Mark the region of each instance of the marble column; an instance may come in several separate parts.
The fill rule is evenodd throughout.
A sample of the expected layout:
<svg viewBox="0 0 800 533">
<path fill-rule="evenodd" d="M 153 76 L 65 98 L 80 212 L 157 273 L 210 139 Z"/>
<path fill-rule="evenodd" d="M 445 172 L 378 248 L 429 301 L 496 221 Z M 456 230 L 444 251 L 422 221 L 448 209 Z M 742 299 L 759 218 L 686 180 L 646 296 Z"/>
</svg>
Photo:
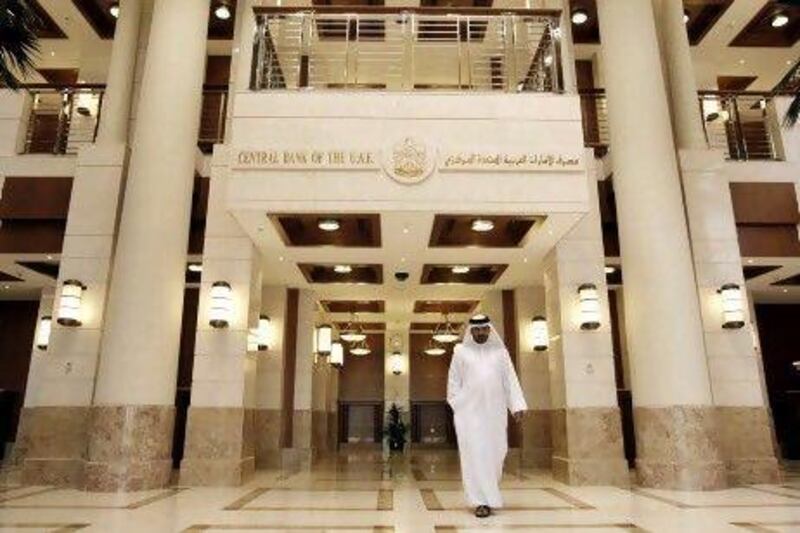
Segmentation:
<svg viewBox="0 0 800 533">
<path fill-rule="evenodd" d="M 516 288 L 517 320 L 517 333 L 519 341 L 519 378 L 529 407 L 529 411 L 522 423 L 522 444 L 521 457 L 523 466 L 537 468 L 550 468 L 552 460 L 551 414 L 550 383 L 547 351 L 534 351 L 532 342 L 530 326 L 534 315 L 546 316 L 545 293 L 543 286 Z"/>
<path fill-rule="evenodd" d="M 679 3 L 662 0 L 653 0 L 661 38 L 661 53 L 666 72 L 681 173 L 700 304 L 705 346 L 710 374 L 713 402 L 716 408 L 720 450 L 725 463 L 729 484 L 775 483 L 779 478 L 779 471 L 772 444 L 772 422 L 761 377 L 761 361 L 753 341 L 757 332 L 751 319 L 740 329 L 726 329 L 722 327 L 722 310 L 718 290 L 722 285 L 734 283 L 742 287 L 743 308 L 749 311 L 735 221 L 728 182 L 723 173 L 724 153 L 707 149 L 697 102 L 697 91 L 682 7 Z"/>
<path fill-rule="evenodd" d="M 299 291 L 297 315 L 295 372 L 294 377 L 294 402 L 292 416 L 292 437 L 291 446 L 282 449 L 282 466 L 287 469 L 306 468 L 310 467 L 315 458 L 315 452 L 313 440 L 313 370 L 314 364 L 313 343 L 316 299 L 312 291 L 304 289 Z"/>
<path fill-rule="evenodd" d="M 53 326 L 49 350 L 33 357 L 19 431 L 23 481 L 28 484 L 53 484 L 79 487 L 83 485 L 89 425 L 89 417 L 101 340 L 105 326 L 103 319 L 113 254 L 115 249 L 119 204 L 129 152 L 126 127 L 107 127 L 106 122 L 113 124 L 127 123 L 132 103 L 131 96 L 142 10 L 139 0 L 124 0 L 121 4 L 117 30 L 114 38 L 106 92 L 112 103 L 104 106 L 100 119 L 101 132 L 95 144 L 82 148 L 78 154 L 56 288 Z M 63 327 L 56 322 L 61 287 L 67 279 L 80 280 L 86 287 L 82 300 L 82 324 L 77 327 Z"/>
<path fill-rule="evenodd" d="M 156 0 L 154 8 L 132 152 L 116 249 L 90 428 L 89 459 L 85 481 L 89 490 L 140 490 L 165 486 L 170 481 L 174 404 L 190 210 L 206 50 L 206 36 L 210 5 L 209 0 Z"/>
<path fill-rule="evenodd" d="M 284 338 L 287 297 L 286 287 L 264 286 L 262 290 L 261 311 L 270 317 L 272 341 L 266 354 L 258 358 L 256 385 L 255 442 L 256 468 L 279 468 L 281 461 L 282 396 L 283 398 L 282 381 L 284 360 Z"/>
<path fill-rule="evenodd" d="M 408 328 L 392 327 L 387 329 L 385 337 L 384 384 L 384 395 L 385 409 L 387 413 L 392 404 L 396 404 L 403 414 L 407 423 L 410 423 L 410 384 L 409 361 L 409 350 L 408 343 L 410 332 Z M 395 352 L 400 353 L 400 374 L 395 375 L 392 368 Z"/>
<path fill-rule="evenodd" d="M 552 467 L 554 478 L 572 485 L 608 485 L 627 486 L 629 482 L 628 468 L 624 457 L 620 414 L 617 401 L 614 362 L 604 265 L 604 254 L 597 196 L 596 169 L 587 172 L 587 187 L 589 195 L 589 211 L 574 228 L 557 243 L 544 261 L 544 282 L 547 317 L 551 341 L 547 352 L 551 403 Z M 596 285 L 600 303 L 600 325 L 598 329 L 586 330 L 581 328 L 578 290 L 580 286 L 588 283 Z M 588 150 L 585 159 L 599 165 Z"/>
<path fill-rule="evenodd" d="M 624 280 L 624 302 L 631 368 L 637 453 L 637 472 L 643 486 L 683 489 L 712 489 L 726 486 L 725 472 L 716 437 L 716 422 L 697 291 L 666 93 L 651 2 L 625 2 L 599 0 L 598 11 L 603 49 L 603 65 L 607 92 L 616 199 Z"/>
<path fill-rule="evenodd" d="M 213 155 L 204 242 L 202 274 L 190 405 L 188 413 L 184 455 L 181 464 L 181 483 L 185 485 L 240 485 L 252 477 L 255 469 L 255 418 L 257 361 L 262 352 L 248 352 L 248 335 L 251 328 L 256 328 L 261 310 L 261 258 L 252 241 L 227 209 L 226 202 L 228 170 L 225 164 L 227 151 L 219 145 Z M 212 284 L 218 281 L 229 282 L 232 292 L 233 316 L 226 328 L 213 328 L 209 322 L 210 295 Z"/>
</svg>

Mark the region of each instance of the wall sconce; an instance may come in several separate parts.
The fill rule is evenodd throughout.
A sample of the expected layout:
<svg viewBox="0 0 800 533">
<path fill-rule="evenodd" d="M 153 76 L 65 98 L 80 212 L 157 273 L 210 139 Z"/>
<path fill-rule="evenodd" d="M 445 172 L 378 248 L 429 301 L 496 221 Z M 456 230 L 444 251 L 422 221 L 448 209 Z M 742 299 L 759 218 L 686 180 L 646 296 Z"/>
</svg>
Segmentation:
<svg viewBox="0 0 800 533">
<path fill-rule="evenodd" d="M 248 351 L 267 351 L 271 340 L 270 337 L 270 320 L 268 316 L 264 315 L 260 315 L 257 328 L 252 328 L 248 337 Z"/>
<path fill-rule="evenodd" d="M 342 368 L 344 364 L 344 349 L 343 345 L 339 342 L 333 342 L 331 345 L 331 349 L 329 361 L 332 366 L 336 368 Z"/>
<path fill-rule="evenodd" d="M 82 294 L 86 287 L 78 280 L 71 279 L 64 281 L 62 288 L 57 323 L 63 326 L 74 327 L 82 326 L 81 316 Z"/>
<path fill-rule="evenodd" d="M 210 316 L 209 324 L 215 328 L 227 328 L 232 318 L 233 308 L 231 285 L 225 281 L 218 281 L 213 283 L 210 292 L 211 304 L 209 316 Z"/>
<path fill-rule="evenodd" d="M 600 303 L 597 288 L 594 284 L 588 283 L 579 286 L 578 290 L 581 319 L 581 329 L 586 330 L 594 330 L 600 328 Z"/>
<path fill-rule="evenodd" d="M 37 349 L 44 351 L 48 350 L 50 336 L 52 328 L 52 316 L 41 316 L 39 323 L 39 327 L 36 334 L 36 345 Z"/>
<path fill-rule="evenodd" d="M 531 340 L 534 351 L 544 351 L 548 349 L 549 345 L 549 333 L 546 318 L 542 316 L 534 316 L 530 325 L 531 331 Z"/>
<path fill-rule="evenodd" d="M 403 360 L 402 355 L 399 351 L 395 351 L 392 355 L 390 361 L 390 368 L 393 375 L 398 376 L 403 373 Z"/>
<path fill-rule="evenodd" d="M 333 337 L 332 325 L 324 324 L 317 328 L 316 333 L 316 353 L 325 356 L 330 355 L 332 347 Z"/>
<path fill-rule="evenodd" d="M 722 327 L 725 329 L 737 329 L 741 328 L 745 325 L 742 293 L 739 285 L 731 283 L 722 286 L 718 291 L 722 300 L 723 316 L 723 322 Z"/>
</svg>

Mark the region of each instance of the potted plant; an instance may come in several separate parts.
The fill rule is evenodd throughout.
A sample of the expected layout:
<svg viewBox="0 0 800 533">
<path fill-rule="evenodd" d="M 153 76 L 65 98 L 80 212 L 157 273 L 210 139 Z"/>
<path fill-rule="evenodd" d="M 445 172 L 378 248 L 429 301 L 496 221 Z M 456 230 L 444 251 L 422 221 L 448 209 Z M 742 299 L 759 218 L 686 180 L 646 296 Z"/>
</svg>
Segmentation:
<svg viewBox="0 0 800 533">
<path fill-rule="evenodd" d="M 394 402 L 388 412 L 388 420 L 384 430 L 384 436 L 387 438 L 390 452 L 403 452 L 406 442 L 406 435 L 408 428 L 402 418 L 402 411 Z"/>
<path fill-rule="evenodd" d="M 0 55 L 0 86 L 16 90 L 20 87 L 22 81 L 19 77 L 24 77 L 33 67 L 33 61 L 39 50 L 37 31 L 41 23 L 27 0 L 0 0 Z"/>
</svg>

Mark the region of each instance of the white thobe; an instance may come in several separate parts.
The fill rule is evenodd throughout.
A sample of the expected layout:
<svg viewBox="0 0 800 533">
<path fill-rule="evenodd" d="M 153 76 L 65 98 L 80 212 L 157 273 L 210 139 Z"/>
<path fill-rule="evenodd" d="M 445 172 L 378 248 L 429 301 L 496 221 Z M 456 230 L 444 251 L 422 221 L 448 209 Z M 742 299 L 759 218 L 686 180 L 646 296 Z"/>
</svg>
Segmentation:
<svg viewBox="0 0 800 533">
<path fill-rule="evenodd" d="M 503 344 L 487 343 L 482 345 L 476 344 L 458 346 L 453 355 L 448 376 L 447 400 L 453 410 L 459 450 L 462 478 L 466 499 L 471 506 L 487 505 L 493 508 L 503 507 L 499 484 L 502 476 L 504 460 L 508 450 L 507 433 L 507 409 L 513 413 L 526 410 L 527 406 L 508 352 Z"/>
</svg>

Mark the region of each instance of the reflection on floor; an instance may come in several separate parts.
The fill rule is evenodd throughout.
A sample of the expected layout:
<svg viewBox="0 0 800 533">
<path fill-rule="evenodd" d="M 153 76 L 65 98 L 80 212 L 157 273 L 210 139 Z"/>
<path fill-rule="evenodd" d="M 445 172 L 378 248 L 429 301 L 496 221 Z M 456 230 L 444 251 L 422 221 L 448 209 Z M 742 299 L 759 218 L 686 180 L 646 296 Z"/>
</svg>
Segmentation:
<svg viewBox="0 0 800 533">
<path fill-rule="evenodd" d="M 312 472 L 261 471 L 247 486 L 232 488 L 178 488 L 130 494 L 91 494 L 49 487 L 0 486 L 0 532 L 12 531 L 35 532 L 241 532 L 252 531 L 306 533 L 316 532 L 449 533 L 498 531 L 533 532 L 589 531 L 599 533 L 617 531 L 696 532 L 800 532 L 800 474 L 788 473 L 782 485 L 760 485 L 707 493 L 603 487 L 571 487 L 555 482 L 548 473 L 515 468 L 505 474 L 502 487 L 507 507 L 488 519 L 475 519 L 462 501 L 457 458 L 452 452 L 421 453 L 385 461 L 378 455 L 361 452 L 335 457 L 321 462 Z"/>
</svg>

